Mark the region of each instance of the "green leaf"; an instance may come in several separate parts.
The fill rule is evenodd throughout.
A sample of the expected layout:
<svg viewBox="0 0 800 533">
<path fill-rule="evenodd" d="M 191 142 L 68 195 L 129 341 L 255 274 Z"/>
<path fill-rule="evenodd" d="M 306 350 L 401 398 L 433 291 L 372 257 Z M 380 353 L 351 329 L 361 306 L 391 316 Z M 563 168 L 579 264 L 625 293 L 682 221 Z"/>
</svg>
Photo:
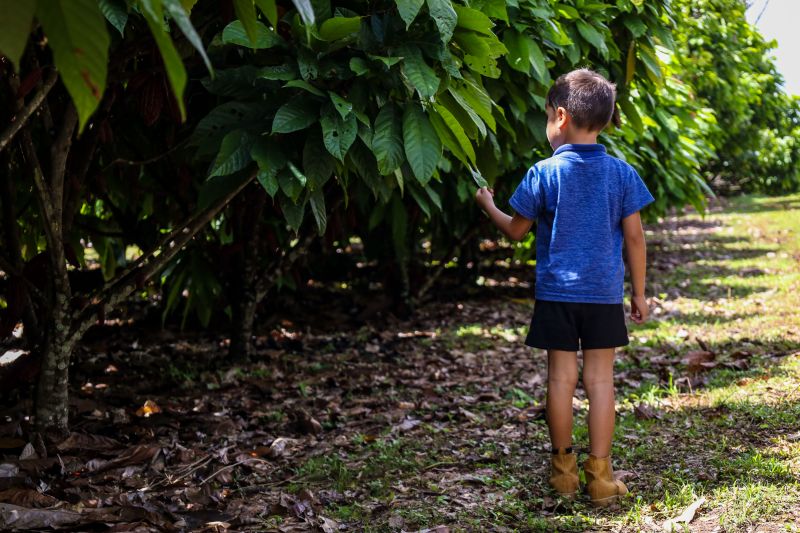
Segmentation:
<svg viewBox="0 0 800 533">
<path fill-rule="evenodd" d="M 332 106 L 324 108 L 320 121 L 323 133 L 323 141 L 328 151 L 339 160 L 343 161 L 344 157 L 356 138 L 358 128 L 355 115 L 351 114 L 344 120 Z"/>
<path fill-rule="evenodd" d="M 369 72 L 369 68 L 366 61 L 362 58 L 358 57 L 351 57 L 349 64 L 350 69 L 357 75 L 360 76 Z"/>
<path fill-rule="evenodd" d="M 440 81 L 435 72 L 425 61 L 421 53 L 420 49 L 412 45 L 405 45 L 400 48 L 399 52 L 403 57 L 403 71 L 411 83 L 417 90 L 420 96 L 424 100 L 429 100 L 435 95 L 440 83 Z"/>
<path fill-rule="evenodd" d="M 450 0 L 426 0 L 430 16 L 434 21 L 439 31 L 442 43 L 449 43 L 457 23 L 457 15 Z"/>
<path fill-rule="evenodd" d="M 285 219 L 292 230 L 297 233 L 303 221 L 306 203 L 305 201 L 299 204 L 297 204 L 289 198 L 285 196 L 282 196 L 279 203 Z"/>
<path fill-rule="evenodd" d="M 620 99 L 618 102 L 619 106 L 622 110 L 627 118 L 630 122 L 631 126 L 636 132 L 640 134 L 643 132 L 644 128 L 642 120 L 634 104 L 627 99 Z"/>
<path fill-rule="evenodd" d="M 448 109 L 441 105 L 434 104 L 433 107 L 436 113 L 444 122 L 452 133 L 457 142 L 461 150 L 471 164 L 475 166 L 475 154 L 474 149 L 462 126 L 456 118 Z"/>
<path fill-rule="evenodd" d="M 128 6 L 124 0 L 98 0 L 98 5 L 106 20 L 122 35 L 124 35 L 124 30 L 128 20 L 129 13 Z M 7 13 L 7 9 L 2 6 L 5 0 L 0 0 L 0 12 Z M 21 2 L 17 1 L 16 4 L 28 4 L 34 6 L 36 2 Z"/>
<path fill-rule="evenodd" d="M 384 175 L 391 173 L 401 165 L 404 160 L 402 133 L 402 125 L 394 104 L 389 104 L 382 107 L 375 121 L 372 148 L 378 163 L 379 172 Z"/>
<path fill-rule="evenodd" d="M 396 4 L 401 18 L 406 24 L 406 29 L 408 29 L 416 17 L 425 0 L 396 0 Z"/>
<path fill-rule="evenodd" d="M 235 130 L 230 132 L 224 137 L 211 172 L 209 176 L 221 176 L 228 175 L 243 169 L 252 161 L 250 153 L 253 145 L 253 138 L 246 132 L 242 130 Z"/>
<path fill-rule="evenodd" d="M 632 34 L 634 38 L 639 38 L 647 32 L 647 24 L 638 16 L 632 14 L 628 14 L 623 17 L 623 22 L 624 24 Z"/>
<path fill-rule="evenodd" d="M 36 15 L 43 28 L 54 56 L 56 66 L 77 110 L 79 118 L 79 131 L 82 131 L 89 118 L 97 107 L 104 93 L 106 83 L 108 56 L 110 41 L 105 21 L 96 0 L 39 0 L 36 6 Z M 18 45 L 13 52 L 21 50 Z M 6 32 L 5 25 L 1 33 Z M 10 42 L 16 42 L 16 36 Z"/>
<path fill-rule="evenodd" d="M 258 74 L 259 78 L 270 80 L 282 80 L 284 81 L 297 79 L 298 74 L 297 69 L 293 66 L 285 63 L 284 65 L 268 66 L 261 68 Z"/>
<path fill-rule="evenodd" d="M 457 91 L 455 87 L 451 85 L 449 88 L 449 94 L 462 110 L 468 115 L 470 122 L 475 125 L 480 133 L 482 138 L 486 137 L 487 133 L 486 126 L 481 118 L 476 111 L 462 95 Z"/>
<path fill-rule="evenodd" d="M 296 97 L 291 100 L 279 108 L 274 117 L 272 128 L 272 133 L 288 133 L 304 129 L 318 120 L 317 109 L 307 98 L 300 97 Z"/>
<path fill-rule="evenodd" d="M 265 25 L 257 21 L 254 24 L 255 39 L 251 39 L 248 35 L 241 21 L 237 20 L 227 25 L 224 29 L 222 35 L 222 42 L 225 44 L 234 44 L 248 48 L 255 49 L 267 49 L 282 43 L 282 39 L 274 32 L 268 29 Z"/>
<path fill-rule="evenodd" d="M 426 114 L 416 104 L 410 103 L 406 106 L 403 118 L 403 143 L 406 157 L 414 175 L 419 182 L 424 185 L 429 181 L 441 157 L 442 152 L 441 141 L 432 126 Z"/>
<path fill-rule="evenodd" d="M 645 66 L 649 78 L 655 83 L 660 83 L 663 78 L 663 73 L 661 69 L 661 65 L 659 60 L 652 48 L 640 43 L 637 47 L 639 52 L 639 56 Z"/>
<path fill-rule="evenodd" d="M 630 83 L 633 79 L 635 74 L 636 58 L 635 53 L 635 41 L 632 40 L 629 46 L 627 55 L 626 64 L 626 69 L 625 82 L 626 84 Z"/>
<path fill-rule="evenodd" d="M 278 188 L 277 174 L 286 164 L 286 157 L 280 149 L 278 145 L 265 136 L 259 136 L 254 142 L 249 154 L 256 162 L 259 168 L 257 179 L 272 198 Z"/>
<path fill-rule="evenodd" d="M 304 24 L 308 28 L 313 27 L 315 23 L 315 15 L 314 11 L 313 6 L 310 0 L 292 0 Z"/>
<path fill-rule="evenodd" d="M 492 99 L 485 90 L 472 80 L 467 80 L 462 84 L 451 86 L 450 90 L 457 92 L 460 97 L 480 116 L 493 132 L 496 131 L 496 121 L 492 112 Z"/>
<path fill-rule="evenodd" d="M 310 193 L 309 198 L 311 207 L 318 229 L 319 235 L 321 236 L 325 233 L 327 222 L 326 210 L 325 205 L 325 201 L 322 189 L 318 189 Z"/>
<path fill-rule="evenodd" d="M 343 119 L 347 118 L 353 110 L 353 105 L 345 99 L 336 93 L 332 92 L 328 92 L 332 103 Z"/>
<path fill-rule="evenodd" d="M 335 17 L 327 19 L 323 22 L 319 29 L 318 34 L 321 39 L 325 41 L 335 41 L 356 34 L 359 30 L 361 26 L 361 21 L 362 17 Z"/>
<path fill-rule="evenodd" d="M 506 31 L 504 35 L 504 43 L 508 51 L 506 59 L 511 67 L 523 73 L 530 74 L 530 68 L 533 67 L 534 72 L 538 81 L 544 85 L 549 85 L 551 81 L 549 71 L 546 64 L 546 60 L 538 44 L 531 38 L 526 35 L 513 31 Z"/>
<path fill-rule="evenodd" d="M 0 55 L 5 55 L 15 66 L 18 73 L 20 71 L 19 62 L 31 31 L 31 27 L 36 6 L 36 0 L 0 0 L 0 13 L 2 13 L 2 29 L 0 33 Z"/>
<path fill-rule="evenodd" d="M 315 131 L 307 136 L 302 155 L 304 173 L 308 179 L 308 189 L 313 190 L 320 189 L 329 180 L 335 169 L 335 160 L 326 149 L 324 145 L 319 131 Z"/>
<path fill-rule="evenodd" d="M 303 80 L 294 80 L 287 82 L 284 86 L 284 88 L 299 88 L 317 96 L 324 97 L 325 93 L 321 90 L 309 83 Z"/>
<path fill-rule="evenodd" d="M 241 23 L 250 42 L 255 47 L 259 36 L 258 23 L 255 9 L 254 0 L 233 0 L 234 8 L 237 17 Z"/>
<path fill-rule="evenodd" d="M 141 0 L 144 15 L 149 27 L 158 47 L 165 66 L 172 91 L 178 104 L 182 120 L 186 120 L 186 113 L 183 95 L 187 79 L 187 75 L 183 62 L 174 45 L 171 38 L 164 28 L 162 7 L 159 0 Z"/>
<path fill-rule="evenodd" d="M 466 29 L 494 37 L 492 29 L 494 24 L 486 15 L 477 10 L 455 4 L 452 5 L 457 15 L 457 26 Z"/>
<path fill-rule="evenodd" d="M 169 15 L 174 20 L 185 37 L 200 54 L 209 72 L 213 74 L 213 67 L 206 53 L 204 46 L 200 37 L 192 24 L 188 14 L 179 0 L 161 0 Z"/>
<path fill-rule="evenodd" d="M 582 20 L 577 20 L 577 29 L 581 36 L 595 47 L 603 58 L 608 58 L 608 49 L 605 41 L 605 37 L 593 26 L 588 24 Z"/>
<path fill-rule="evenodd" d="M 297 202 L 304 189 L 307 179 L 290 161 L 288 163 L 289 168 L 279 172 L 278 177 L 280 188 L 293 202 Z"/>
<path fill-rule="evenodd" d="M 509 21 L 507 10 L 507 2 L 504 0 L 479 0 L 470 2 L 471 7 L 478 9 L 489 17 L 502 20 L 508 23 Z M 514 2 L 508 2 L 509 6 L 518 7 L 518 5 Z"/>
<path fill-rule="evenodd" d="M 273 27 L 276 27 L 278 23 L 278 16 L 276 2 L 275 0 L 255 0 L 255 4 L 261 11 Z"/>
</svg>

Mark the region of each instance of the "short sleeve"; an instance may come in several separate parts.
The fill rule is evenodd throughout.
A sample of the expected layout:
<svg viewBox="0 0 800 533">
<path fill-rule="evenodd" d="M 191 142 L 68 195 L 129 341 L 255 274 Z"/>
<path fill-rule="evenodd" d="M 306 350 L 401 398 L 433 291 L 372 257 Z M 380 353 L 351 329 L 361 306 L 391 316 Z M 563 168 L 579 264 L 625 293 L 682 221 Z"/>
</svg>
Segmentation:
<svg viewBox="0 0 800 533">
<path fill-rule="evenodd" d="M 535 220 L 540 210 L 542 203 L 542 199 L 541 184 L 535 168 L 531 167 L 511 197 L 509 203 L 514 210 L 520 215 L 530 220 Z"/>
<path fill-rule="evenodd" d="M 629 174 L 625 183 L 624 194 L 622 208 L 622 218 L 625 218 L 639 211 L 654 201 L 654 198 L 635 169 L 629 166 Z"/>
</svg>

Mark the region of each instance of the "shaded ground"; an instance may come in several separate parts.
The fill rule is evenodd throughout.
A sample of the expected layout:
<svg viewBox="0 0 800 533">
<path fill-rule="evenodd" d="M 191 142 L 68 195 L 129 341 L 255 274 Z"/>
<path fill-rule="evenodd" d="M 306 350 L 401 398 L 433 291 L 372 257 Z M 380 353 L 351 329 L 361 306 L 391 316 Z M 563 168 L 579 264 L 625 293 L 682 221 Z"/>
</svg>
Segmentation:
<svg viewBox="0 0 800 533">
<path fill-rule="evenodd" d="M 619 416 L 614 449 L 615 464 L 633 493 L 615 509 L 595 512 L 582 498 L 573 502 L 557 500 L 546 486 L 548 441 L 543 413 L 545 356 L 522 345 L 533 303 L 518 286 L 534 277 L 517 268 L 486 280 L 478 298 L 460 297 L 423 308 L 411 321 L 393 321 L 336 334 L 287 323 L 259 338 L 259 364 L 210 372 L 198 369 L 225 350 L 221 339 L 124 328 L 84 347 L 73 371 L 74 434 L 54 456 L 18 438 L 24 405 L 5 410 L 0 431 L 0 517 L 42 520 L 81 530 L 129 530 L 412 531 L 440 526 L 438 531 L 662 531 L 662 524 L 702 497 L 706 498 L 687 528 L 692 531 L 798 531 L 800 509 L 800 196 L 773 199 L 742 199 L 705 217 L 672 217 L 648 229 L 652 263 L 649 273 L 655 320 L 631 330 L 632 344 L 620 354 L 617 370 Z M 580 389 L 575 403 L 577 448 L 587 450 L 586 402 Z"/>
</svg>

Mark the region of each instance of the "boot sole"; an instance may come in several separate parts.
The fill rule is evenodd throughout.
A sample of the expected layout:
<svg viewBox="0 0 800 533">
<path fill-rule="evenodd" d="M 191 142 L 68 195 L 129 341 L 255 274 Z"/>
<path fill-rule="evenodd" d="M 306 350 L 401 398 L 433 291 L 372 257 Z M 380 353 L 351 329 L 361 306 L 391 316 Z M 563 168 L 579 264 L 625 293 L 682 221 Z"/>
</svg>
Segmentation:
<svg viewBox="0 0 800 533">
<path fill-rule="evenodd" d="M 612 496 L 600 499 L 592 499 L 591 502 L 593 506 L 598 507 L 608 507 L 614 504 L 620 499 L 619 495 Z"/>
</svg>

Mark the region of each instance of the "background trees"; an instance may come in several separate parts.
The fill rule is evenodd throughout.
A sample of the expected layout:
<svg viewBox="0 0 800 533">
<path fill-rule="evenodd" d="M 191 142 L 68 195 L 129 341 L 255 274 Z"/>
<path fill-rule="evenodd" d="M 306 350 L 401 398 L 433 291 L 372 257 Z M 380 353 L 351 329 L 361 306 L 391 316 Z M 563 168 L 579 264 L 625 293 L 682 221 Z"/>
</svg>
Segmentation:
<svg viewBox="0 0 800 533">
<path fill-rule="evenodd" d="M 305 283 L 308 278 L 346 280 L 357 289 L 377 282 L 397 312 L 410 312 L 455 257 L 463 279 L 472 282 L 477 271 L 467 266 L 484 228 L 471 200 L 474 187 L 492 183 L 501 198 L 509 193 L 531 162 L 550 154 L 544 135 L 544 95 L 555 76 L 579 65 L 595 68 L 617 83 L 623 124 L 603 136 L 611 152 L 634 163 L 658 198 L 648 216 L 688 203 L 703 209 L 710 174 L 736 186 L 797 187 L 796 106 L 778 90 L 779 77 L 764 53 L 768 47 L 744 20 L 739 0 L 707 2 L 700 9 L 687 2 L 524 0 L 514 4 L 484 0 L 463 4 L 446 0 L 363 2 L 240 0 L 219 3 L 170 0 L 41 1 L 7 4 L 0 34 L 3 130 L 0 135 L 3 229 L 3 334 L 42 361 L 36 416 L 41 428 L 66 429 L 66 385 L 70 354 L 86 329 L 133 296 L 157 301 L 164 319 L 196 320 L 204 326 L 219 318 L 231 325 L 231 357 L 249 358 L 257 308 L 264 299 Z M 355 264 L 371 265 L 371 279 L 363 279 Z M 21 339 L 11 336 L 21 322 Z"/>
</svg>

